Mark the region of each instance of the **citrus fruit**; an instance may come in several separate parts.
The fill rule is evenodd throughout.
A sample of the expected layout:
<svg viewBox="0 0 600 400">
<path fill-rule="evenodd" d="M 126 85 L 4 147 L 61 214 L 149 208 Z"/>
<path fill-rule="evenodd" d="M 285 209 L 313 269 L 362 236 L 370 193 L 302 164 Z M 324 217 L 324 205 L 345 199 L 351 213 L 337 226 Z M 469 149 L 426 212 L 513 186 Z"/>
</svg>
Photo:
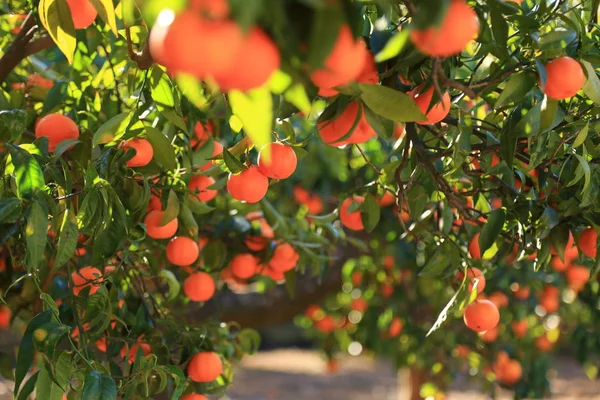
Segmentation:
<svg viewBox="0 0 600 400">
<path fill-rule="evenodd" d="M 580 233 L 578 244 L 579 248 L 586 256 L 591 258 L 595 258 L 597 253 L 597 240 L 598 234 L 594 228 L 588 228 Z"/>
<path fill-rule="evenodd" d="M 187 371 L 190 379 L 195 382 L 211 382 L 218 378 L 223 373 L 223 366 L 219 355 L 213 352 L 198 352 L 190 360 L 187 367 Z"/>
<path fill-rule="evenodd" d="M 423 86 L 419 86 L 412 91 L 408 93 L 413 99 L 420 110 L 425 115 L 426 119 L 421 121 L 416 121 L 417 124 L 424 125 L 436 124 L 444 119 L 449 114 L 451 107 L 451 101 L 450 96 L 446 91 L 443 95 L 441 100 L 430 108 L 431 103 L 436 89 L 432 86 L 428 90 L 421 92 Z"/>
<path fill-rule="evenodd" d="M 5 329 L 9 327 L 12 314 L 11 310 L 6 306 L 0 306 L 0 329 Z"/>
<path fill-rule="evenodd" d="M 178 226 L 178 222 L 177 218 L 175 218 L 169 222 L 163 225 L 161 222 L 165 213 L 164 211 L 155 210 L 149 212 L 146 216 L 144 222 L 146 226 L 146 232 L 148 237 L 155 239 L 165 239 L 170 238 L 177 232 Z"/>
<path fill-rule="evenodd" d="M 97 292 L 103 280 L 100 270 L 94 267 L 90 266 L 86 266 L 77 271 L 76 271 L 71 274 L 71 278 L 73 283 L 73 293 L 77 296 L 84 288 L 89 287 L 89 296 Z"/>
<path fill-rule="evenodd" d="M 190 194 L 190 198 L 192 198 L 203 202 L 207 202 L 215 198 L 217 194 L 217 190 L 209 189 L 207 188 L 216 183 L 213 177 L 202 175 L 196 175 L 191 178 L 188 184 L 188 189 L 194 194 Z"/>
<path fill-rule="evenodd" d="M 245 169 L 239 174 L 234 174 L 230 173 L 227 183 L 227 190 L 232 197 L 240 201 L 244 201 L 251 204 L 259 201 L 264 198 L 268 190 L 269 181 L 267 177 L 262 174 L 256 166 L 252 166 Z"/>
<path fill-rule="evenodd" d="M 193 301 L 200 302 L 205 302 L 212 298 L 215 292 L 216 288 L 214 280 L 211 275 L 204 272 L 196 272 L 187 278 L 184 283 L 184 294 Z"/>
<path fill-rule="evenodd" d="M 500 316 L 498 309 L 495 304 L 488 300 L 476 300 L 464 309 L 464 321 L 466 326 L 470 329 L 476 332 L 481 332 L 489 330 L 497 326 Z"/>
<path fill-rule="evenodd" d="M 229 267 L 234 276 L 241 279 L 246 279 L 250 278 L 255 275 L 258 271 L 259 259 L 255 256 L 246 252 L 241 254 L 237 254 L 230 262 Z"/>
<path fill-rule="evenodd" d="M 266 144 L 260 151 L 258 158 L 258 169 L 266 177 L 274 179 L 285 179 L 290 177 L 296 169 L 297 165 L 297 159 L 296 154 L 292 147 L 278 142 Z M 269 157 L 266 156 L 267 150 L 269 153 Z"/>
<path fill-rule="evenodd" d="M 269 262 L 269 265 L 273 270 L 281 272 L 286 272 L 293 269 L 296 265 L 299 260 L 299 256 L 293 246 L 287 243 L 282 243 L 284 244 L 280 244 L 274 249 L 273 254 Z"/>
<path fill-rule="evenodd" d="M 188 266 L 194 263 L 198 259 L 199 253 L 199 247 L 195 240 L 184 236 L 178 236 L 170 240 L 166 248 L 166 255 L 169 262 L 178 266 Z"/>
<path fill-rule="evenodd" d="M 486 284 L 486 280 L 484 275 L 483 275 L 482 271 L 477 268 L 469 268 L 467 271 L 467 276 L 469 281 L 468 288 L 469 292 L 473 290 L 474 283 L 474 279 L 478 279 L 477 290 L 478 293 L 482 293 L 485 288 Z M 464 272 L 460 270 L 457 274 L 457 278 L 462 281 L 464 277 Z"/>
<path fill-rule="evenodd" d="M 58 144 L 66 140 L 79 138 L 79 129 L 75 123 L 69 118 L 60 114 L 49 114 L 39 120 L 35 127 L 35 134 L 36 138 L 44 137 L 48 137 L 48 148 L 50 152 L 54 152 Z"/>
<path fill-rule="evenodd" d="M 86 28 L 92 24 L 96 18 L 98 13 L 96 9 L 92 3 L 88 0 L 67 0 L 67 3 L 71 12 L 71 16 L 75 29 L 82 29 Z"/>
<path fill-rule="evenodd" d="M 326 144 L 337 147 L 349 144 L 355 144 L 364 143 L 372 137 L 376 137 L 376 133 L 368 123 L 365 115 L 364 108 L 360 102 L 351 102 L 341 114 L 332 120 L 319 123 L 318 130 L 320 136 Z"/>
<path fill-rule="evenodd" d="M 565 56 L 553 60 L 545 65 L 546 73 L 546 84 L 542 90 L 548 97 L 557 100 L 563 100 L 575 96 L 577 92 L 583 88 L 586 78 L 580 63 L 569 57 Z"/>
<path fill-rule="evenodd" d="M 351 198 L 345 199 L 342 203 L 340 207 L 339 213 L 339 217 L 342 224 L 346 227 L 352 230 L 358 231 L 364 229 L 361 212 L 357 210 L 353 212 L 348 212 L 349 206 L 355 202 L 361 205 L 365 199 L 361 196 L 354 196 Z"/>
<path fill-rule="evenodd" d="M 136 167 L 142 167 L 148 165 L 152 160 L 154 153 L 153 147 L 149 141 L 145 139 L 134 139 L 128 141 L 123 144 L 123 148 L 127 150 L 131 148 L 135 150 L 135 154 L 134 157 L 127 161 L 126 165 L 131 168 Z"/>
</svg>

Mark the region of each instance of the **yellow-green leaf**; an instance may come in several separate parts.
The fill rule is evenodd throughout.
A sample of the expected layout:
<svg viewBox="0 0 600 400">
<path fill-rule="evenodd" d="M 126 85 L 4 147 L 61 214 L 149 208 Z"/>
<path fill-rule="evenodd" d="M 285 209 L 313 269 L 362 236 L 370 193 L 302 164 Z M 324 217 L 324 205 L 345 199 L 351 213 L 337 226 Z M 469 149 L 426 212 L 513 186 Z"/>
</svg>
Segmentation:
<svg viewBox="0 0 600 400">
<path fill-rule="evenodd" d="M 259 88 L 245 93 L 236 90 L 229 92 L 229 100 L 233 113 L 241 122 L 245 132 L 259 150 L 271 141 L 271 131 L 273 118 L 272 101 L 271 94 L 267 88 Z"/>
<path fill-rule="evenodd" d="M 41 23 L 48 32 L 53 40 L 59 48 L 65 55 L 69 63 L 73 63 L 74 55 L 76 44 L 75 30 L 71 16 L 71 12 L 68 4 L 66 0 L 41 0 L 39 4 L 39 15 Z"/>
<path fill-rule="evenodd" d="M 115 9 L 112 0 L 91 0 L 91 2 L 98 12 L 98 14 L 103 21 L 109 26 L 111 30 L 116 36 L 118 35 L 117 28 L 115 13 Z"/>
</svg>

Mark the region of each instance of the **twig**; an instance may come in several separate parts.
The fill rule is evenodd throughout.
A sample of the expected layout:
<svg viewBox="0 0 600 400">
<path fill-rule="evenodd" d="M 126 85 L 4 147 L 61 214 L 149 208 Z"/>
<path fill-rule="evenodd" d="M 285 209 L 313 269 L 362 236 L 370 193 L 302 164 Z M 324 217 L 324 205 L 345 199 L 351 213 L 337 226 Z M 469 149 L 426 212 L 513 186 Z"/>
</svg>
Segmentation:
<svg viewBox="0 0 600 400">
<path fill-rule="evenodd" d="M 359 151 L 365 161 L 373 170 L 373 171 L 379 176 L 383 174 L 378 170 L 376 166 L 372 164 L 366 156 L 366 155 L 361 147 L 357 144 L 355 144 L 355 146 Z"/>
<path fill-rule="evenodd" d="M 130 27 L 126 27 L 126 35 L 127 47 L 129 56 L 137 65 L 140 70 L 147 70 L 155 63 L 150 53 L 149 44 L 149 39 L 147 40 L 143 49 L 141 52 L 137 52 L 133 49 L 133 45 L 131 36 Z"/>
</svg>

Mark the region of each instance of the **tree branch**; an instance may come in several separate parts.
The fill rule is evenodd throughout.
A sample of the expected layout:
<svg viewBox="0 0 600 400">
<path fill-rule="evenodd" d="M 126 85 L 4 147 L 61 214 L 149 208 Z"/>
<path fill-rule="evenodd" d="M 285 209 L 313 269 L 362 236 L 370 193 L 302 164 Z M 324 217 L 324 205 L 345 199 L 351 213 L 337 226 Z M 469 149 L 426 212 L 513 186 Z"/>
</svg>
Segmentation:
<svg viewBox="0 0 600 400">
<path fill-rule="evenodd" d="M 150 53 L 149 44 L 149 39 L 147 40 L 143 49 L 141 52 L 136 52 L 133 48 L 133 44 L 131 36 L 130 28 L 128 26 L 126 29 L 126 33 L 127 47 L 129 56 L 137 65 L 140 70 L 147 70 L 155 63 Z"/>
</svg>

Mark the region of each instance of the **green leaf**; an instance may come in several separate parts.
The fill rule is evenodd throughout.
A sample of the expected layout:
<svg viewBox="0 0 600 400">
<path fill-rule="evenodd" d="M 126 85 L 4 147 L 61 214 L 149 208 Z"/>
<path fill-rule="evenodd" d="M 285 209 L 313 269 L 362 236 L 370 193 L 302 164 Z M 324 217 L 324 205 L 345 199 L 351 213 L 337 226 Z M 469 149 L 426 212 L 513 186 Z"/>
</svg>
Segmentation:
<svg viewBox="0 0 600 400">
<path fill-rule="evenodd" d="M 502 231 L 506 217 L 506 211 L 503 209 L 498 209 L 491 212 L 486 223 L 481 230 L 479 238 L 479 243 L 480 251 L 482 255 L 492 246 L 499 235 Z"/>
<path fill-rule="evenodd" d="M 208 243 L 204 248 L 201 253 L 204 263 L 207 268 L 217 269 L 222 266 L 225 260 L 227 253 L 227 247 L 223 241 L 219 240 L 213 240 Z"/>
<path fill-rule="evenodd" d="M 0 113 L 0 141 L 4 143 L 16 139 L 22 135 L 27 125 L 28 114 L 23 110 L 2 110 Z"/>
<path fill-rule="evenodd" d="M 38 200 L 32 202 L 28 213 L 25 234 L 27 246 L 26 254 L 27 258 L 27 268 L 29 272 L 35 271 L 43 258 L 47 239 L 48 215 L 47 211 Z"/>
<path fill-rule="evenodd" d="M 167 300 L 170 301 L 174 300 L 180 292 L 181 288 L 179 281 L 171 271 L 163 269 L 158 276 L 166 281 L 168 286 L 168 290 L 166 296 Z"/>
<path fill-rule="evenodd" d="M 178 73 L 176 79 L 178 87 L 184 96 L 193 104 L 198 108 L 202 110 L 208 106 L 208 100 L 204 93 L 201 83 L 197 78 L 192 75 L 187 74 L 183 73 Z"/>
<path fill-rule="evenodd" d="M 16 400 L 27 400 L 29 397 L 33 392 L 36 386 L 37 380 L 39 376 L 39 371 L 38 371 L 29 378 L 26 383 L 23 387 L 18 396 L 16 396 Z"/>
<path fill-rule="evenodd" d="M 127 128 L 130 124 L 135 113 L 128 112 L 116 115 L 101 125 L 94 134 L 92 141 L 94 146 L 99 144 L 103 144 L 118 140 L 126 133 Z"/>
<path fill-rule="evenodd" d="M 179 228 L 187 235 L 197 241 L 198 235 L 198 224 L 195 218 L 191 209 L 184 204 L 180 204 L 179 219 L 181 223 Z M 190 202 L 196 202 L 198 201 L 192 200 Z"/>
<path fill-rule="evenodd" d="M 154 64 L 149 75 L 149 81 L 153 100 L 159 105 L 172 108 L 176 105 L 173 85 L 167 74 L 157 65 Z"/>
<path fill-rule="evenodd" d="M 554 122 L 557 117 L 559 110 L 559 104 L 558 100 L 551 99 L 547 97 L 545 97 L 542 103 L 541 109 L 540 122 L 540 132 L 544 132 L 550 129 Z"/>
<path fill-rule="evenodd" d="M 322 67 L 325 61 L 331 52 L 337 40 L 338 35 L 344 19 L 341 9 L 334 4 L 330 5 L 324 6 L 316 10 L 312 23 L 312 27 L 310 35 L 309 44 L 308 64 L 314 69 Z"/>
<path fill-rule="evenodd" d="M 63 52 L 70 64 L 73 63 L 76 44 L 75 30 L 69 6 L 66 0 L 40 0 L 39 5 L 39 15 L 40 21 L 58 47 Z"/>
<path fill-rule="evenodd" d="M 103 21 L 110 27 L 115 36 L 118 36 L 117 26 L 115 14 L 115 9 L 112 0 L 90 0 L 91 2 L 98 12 L 98 14 Z"/>
<path fill-rule="evenodd" d="M 256 331 L 252 329 L 247 328 L 242 330 L 238 333 L 237 337 L 244 353 L 250 355 L 254 354 L 258 351 L 260 346 L 261 338 L 260 334 Z"/>
<path fill-rule="evenodd" d="M 569 229 L 566 226 L 562 225 L 553 229 L 550 234 L 550 242 L 552 246 L 560 258 L 560 259 L 564 261 L 565 248 L 569 239 L 570 233 Z"/>
<path fill-rule="evenodd" d="M 50 321 L 52 317 L 52 312 L 49 310 L 36 315 L 29 323 L 20 343 L 15 374 L 15 381 L 14 392 L 15 394 L 19 392 L 20 385 L 28 372 L 32 364 L 34 355 L 34 350 L 33 333 L 37 328 Z"/>
<path fill-rule="evenodd" d="M 0 200 L 0 223 L 10 222 L 14 222 L 20 213 L 22 208 L 22 204 L 20 200 L 16 198 L 6 198 Z"/>
<path fill-rule="evenodd" d="M 69 331 L 71 327 L 58 322 L 51 321 L 37 328 L 33 333 L 34 341 L 38 349 L 43 353 L 47 355 L 50 360 L 54 359 L 54 353 L 60 341 Z"/>
<path fill-rule="evenodd" d="M 584 143 L 588 135 L 589 129 L 589 121 L 588 121 L 585 126 L 578 134 L 575 140 L 572 145 L 573 148 L 576 148 L 580 146 L 580 145 Z"/>
<path fill-rule="evenodd" d="M 284 99 L 293 105 L 305 114 L 309 114 L 311 109 L 311 103 L 309 98 L 303 85 L 299 83 L 296 83 L 286 90 L 283 95 Z"/>
<path fill-rule="evenodd" d="M 36 191 L 41 190 L 45 187 L 44 175 L 42 169 L 34 156 L 22 148 L 9 144 L 9 148 L 11 156 L 17 183 L 17 195 L 22 198 L 30 198 Z"/>
<path fill-rule="evenodd" d="M 161 367 L 172 376 L 175 382 L 175 389 L 171 397 L 172 400 L 178 400 L 183 392 L 187 384 L 187 381 L 183 372 L 180 367 L 168 365 Z"/>
<path fill-rule="evenodd" d="M 591 63 L 585 60 L 580 61 L 584 67 L 587 77 L 586 83 L 583 88 L 583 91 L 587 97 L 588 97 L 595 103 L 600 105 L 600 80 L 594 68 Z"/>
<path fill-rule="evenodd" d="M 581 169 L 583 171 L 584 179 L 584 185 L 581 191 L 583 193 L 587 191 L 591 182 L 591 171 L 590 167 L 588 163 L 581 155 L 577 154 L 573 154 L 578 160 L 579 161 L 579 165 L 577 168 L 577 170 Z"/>
<path fill-rule="evenodd" d="M 358 84 L 362 92 L 361 98 L 368 107 L 375 113 L 383 117 L 396 122 L 406 122 L 421 121 L 426 118 L 411 97 L 403 93 L 384 86 L 373 84 Z"/>
<path fill-rule="evenodd" d="M 380 219 L 381 210 L 379 205 L 375 197 L 371 194 L 367 194 L 365 197 L 361 207 L 362 211 L 361 216 L 365 231 L 370 232 L 374 230 L 378 223 Z"/>
<path fill-rule="evenodd" d="M 68 139 L 61 142 L 55 147 L 54 154 L 56 158 L 60 158 L 65 152 L 69 150 L 77 144 L 82 143 L 80 140 L 76 139 Z"/>
<path fill-rule="evenodd" d="M 272 95 L 266 87 L 250 90 L 245 93 L 236 90 L 229 92 L 228 98 L 233 114 L 241 121 L 244 131 L 259 151 L 265 145 L 271 142 L 271 132 L 273 120 L 273 104 Z"/>
<path fill-rule="evenodd" d="M 77 242 L 79 234 L 76 217 L 74 213 L 71 209 L 65 209 L 57 245 L 57 252 L 54 264 L 54 268 L 58 270 L 73 256 L 77 246 Z"/>
<path fill-rule="evenodd" d="M 508 25 L 499 7 L 490 7 L 490 14 L 492 25 L 492 32 L 493 32 L 496 44 L 505 52 L 506 52 L 508 36 Z"/>
<path fill-rule="evenodd" d="M 448 254 L 445 254 L 445 248 L 441 246 L 438 246 L 431 257 L 427 261 L 420 272 L 419 271 L 419 276 L 428 277 L 437 277 L 441 275 L 449 264 L 450 262 L 450 258 Z"/>
<path fill-rule="evenodd" d="M 57 319 L 59 318 L 59 311 L 54 299 L 48 294 L 46 293 L 41 293 L 39 298 L 43 301 L 44 307 L 44 311 L 48 310 L 52 311 L 54 317 Z"/>
<path fill-rule="evenodd" d="M 296 290 L 297 273 L 296 269 L 291 269 L 293 270 L 287 271 L 284 273 L 285 279 L 285 287 L 290 299 L 294 299 L 295 298 Z"/>
<path fill-rule="evenodd" d="M 177 168 L 177 162 L 175 152 L 173 147 L 167 137 L 161 133 L 158 129 L 151 126 L 145 126 L 145 130 L 148 141 L 151 143 L 154 153 L 153 158 L 166 169 L 171 171 Z"/>
<path fill-rule="evenodd" d="M 160 222 L 160 226 L 164 226 L 176 218 L 179 214 L 179 201 L 176 192 L 172 190 L 170 190 L 164 214 L 162 219 Z"/>
<path fill-rule="evenodd" d="M 200 215 L 209 213 L 215 210 L 215 208 L 210 206 L 205 202 L 202 202 L 191 199 L 187 196 L 182 203 L 189 208 L 193 213 L 198 214 Z"/>
<path fill-rule="evenodd" d="M 96 371 L 92 371 L 85 377 L 85 382 L 83 387 L 82 398 L 88 400 L 117 400 L 117 388 L 115 383 L 109 375 Z"/>
<path fill-rule="evenodd" d="M 228 149 L 224 148 L 223 153 L 223 158 L 226 165 L 229 170 L 234 174 L 240 173 L 244 170 L 244 166 L 243 163 L 230 153 Z"/>
<path fill-rule="evenodd" d="M 512 74 L 506 83 L 504 88 L 494 106 L 498 108 L 511 103 L 518 103 L 528 94 L 535 85 L 537 81 L 534 76 L 527 71 L 523 71 L 515 74 Z"/>
<path fill-rule="evenodd" d="M 409 34 L 409 29 L 404 29 L 392 36 L 386 43 L 383 49 L 375 56 L 375 60 L 377 63 L 385 61 L 397 56 L 401 52 L 408 40 Z"/>
</svg>

